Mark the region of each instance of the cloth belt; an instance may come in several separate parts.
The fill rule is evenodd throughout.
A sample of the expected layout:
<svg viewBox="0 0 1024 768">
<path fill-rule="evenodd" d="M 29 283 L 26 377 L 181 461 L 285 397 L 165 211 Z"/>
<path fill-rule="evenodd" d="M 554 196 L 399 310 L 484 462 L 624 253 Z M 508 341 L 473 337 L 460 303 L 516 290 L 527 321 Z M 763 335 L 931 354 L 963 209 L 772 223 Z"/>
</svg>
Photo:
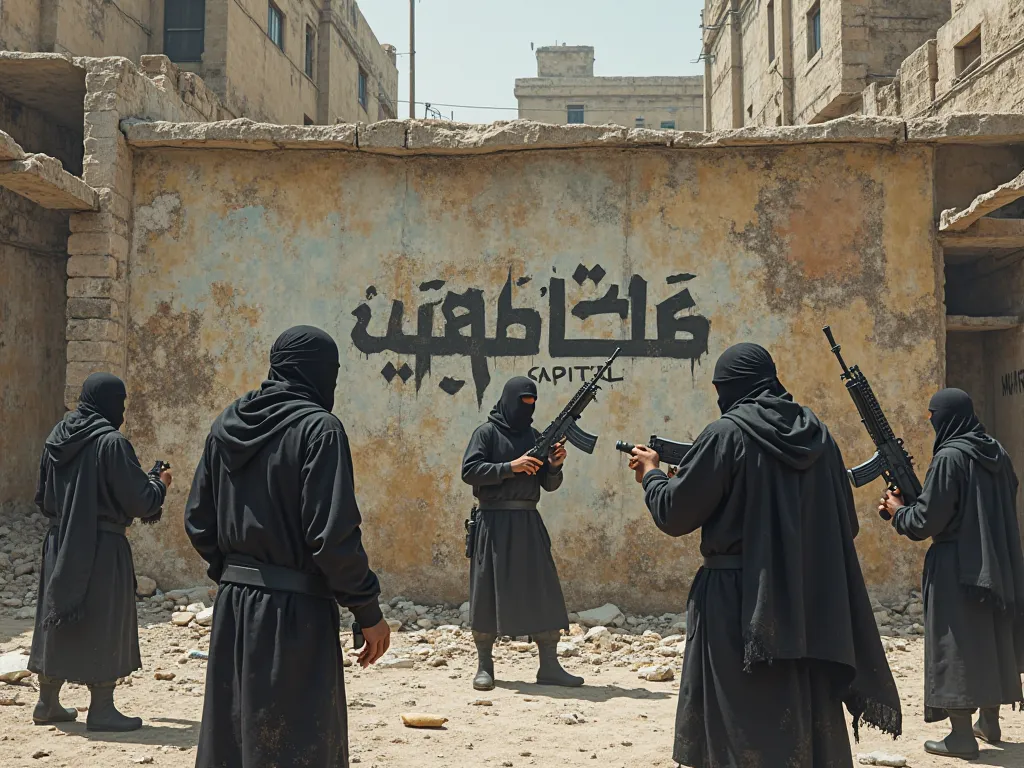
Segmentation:
<svg viewBox="0 0 1024 768">
<path fill-rule="evenodd" d="M 496 500 L 494 501 L 480 501 L 477 508 L 482 511 L 519 510 L 537 510 L 537 502 L 529 501 L 506 501 Z"/>
<path fill-rule="evenodd" d="M 718 570 L 741 570 L 743 566 L 742 559 L 742 555 L 714 555 L 704 557 L 703 563 L 703 567 L 707 569 Z"/>
<path fill-rule="evenodd" d="M 226 565 L 220 579 L 221 583 L 229 583 L 256 587 L 264 589 L 291 592 L 332 599 L 334 595 L 323 576 L 308 573 L 285 567 L 263 563 L 247 557 L 236 555 L 231 555 L 226 558 Z"/>
<path fill-rule="evenodd" d="M 97 521 L 97 530 L 123 536 L 126 536 L 127 526 L 100 520 L 101 521 Z M 51 532 L 58 533 L 60 526 L 55 524 L 51 526 Z"/>
</svg>

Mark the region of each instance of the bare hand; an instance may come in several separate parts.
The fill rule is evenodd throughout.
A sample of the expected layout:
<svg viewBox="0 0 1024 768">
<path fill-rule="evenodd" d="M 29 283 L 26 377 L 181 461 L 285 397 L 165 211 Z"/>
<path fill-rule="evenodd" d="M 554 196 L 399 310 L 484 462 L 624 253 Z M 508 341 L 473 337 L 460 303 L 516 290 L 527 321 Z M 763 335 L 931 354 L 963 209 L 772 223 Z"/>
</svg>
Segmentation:
<svg viewBox="0 0 1024 768">
<path fill-rule="evenodd" d="M 390 628 L 385 619 L 383 619 L 372 627 L 363 627 L 362 632 L 365 643 L 360 651 L 357 661 L 364 669 L 374 663 L 386 653 L 390 646 Z"/>
<path fill-rule="evenodd" d="M 671 478 L 675 477 L 678 471 L 678 467 L 670 466 L 666 473 L 670 479 Z"/>
<path fill-rule="evenodd" d="M 549 456 L 549 463 L 551 466 L 556 468 L 562 466 L 565 460 L 567 453 L 564 444 L 564 440 L 554 445 Z"/>
<path fill-rule="evenodd" d="M 887 491 L 885 497 L 882 498 L 879 508 L 879 513 L 885 513 L 891 518 L 895 516 L 899 509 L 905 505 L 901 495 L 897 492 Z"/>
<path fill-rule="evenodd" d="M 635 471 L 635 478 L 638 483 L 642 482 L 644 476 L 650 471 L 658 468 L 660 461 L 660 457 L 656 452 L 645 446 L 638 445 L 633 448 L 629 462 L 629 467 Z"/>
<path fill-rule="evenodd" d="M 543 467 L 544 462 L 537 458 L 525 455 L 511 462 L 511 467 L 514 473 L 524 473 L 530 475 L 534 475 Z"/>
<path fill-rule="evenodd" d="M 172 473 L 170 469 L 168 469 L 163 471 L 159 474 L 159 478 L 166 488 L 170 488 L 172 481 Z"/>
</svg>

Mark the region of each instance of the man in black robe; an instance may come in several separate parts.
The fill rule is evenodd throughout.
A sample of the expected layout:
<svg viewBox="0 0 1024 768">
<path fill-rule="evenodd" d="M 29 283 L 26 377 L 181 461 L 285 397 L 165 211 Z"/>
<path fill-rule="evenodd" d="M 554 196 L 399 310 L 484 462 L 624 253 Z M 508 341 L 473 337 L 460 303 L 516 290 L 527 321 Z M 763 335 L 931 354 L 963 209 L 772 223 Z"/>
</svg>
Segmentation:
<svg viewBox="0 0 1024 768">
<path fill-rule="evenodd" d="M 143 470 L 131 444 L 118 430 L 124 419 L 126 392 L 124 382 L 111 374 L 95 373 L 85 380 L 76 409 L 67 413 L 48 435 L 41 460 L 35 503 L 52 524 L 43 544 L 35 625 L 29 669 L 39 675 L 39 699 L 32 716 L 37 725 L 76 720 L 76 710 L 60 706 L 59 691 L 66 680 L 88 685 L 91 697 L 86 726 L 91 731 L 127 731 L 141 728 L 142 718 L 123 716 L 113 705 L 115 682 L 141 668 L 135 599 L 136 584 L 131 549 L 125 533 L 135 518 L 156 522 L 172 477 L 170 470 L 154 477 Z"/>
<path fill-rule="evenodd" d="M 583 678 L 569 674 L 558 663 L 557 646 L 561 631 L 570 627 L 552 551 L 550 538 L 537 507 L 542 491 L 553 492 L 561 486 L 566 449 L 559 443 L 546 461 L 526 456 L 540 435 L 531 425 L 537 397 L 536 383 L 525 377 L 515 377 L 507 382 L 487 421 L 475 430 L 465 451 L 462 468 L 463 481 L 471 485 L 479 507 L 470 571 L 470 620 L 478 655 L 478 670 L 472 685 L 478 690 L 490 690 L 494 688 L 493 644 L 498 636 L 531 636 L 537 644 L 540 662 L 537 683 L 573 687 L 583 685 Z"/>
<path fill-rule="evenodd" d="M 1024 568 L 1016 510 L 1017 479 L 1009 456 L 998 442 L 988 435 L 975 414 L 972 399 L 960 389 L 945 389 L 936 394 L 929 404 L 930 420 L 936 432 L 933 456 L 920 497 L 914 505 L 903 506 L 900 496 L 888 492 L 879 509 L 888 509 L 897 533 L 915 541 L 933 538 L 925 560 L 922 592 L 925 622 L 925 720 L 930 723 L 950 718 L 952 731 L 943 741 L 925 741 L 926 752 L 971 759 L 980 755 L 976 736 L 994 744 L 1000 740 L 999 705 L 1022 702 L 1021 674 L 1024 670 Z M 980 708 L 979 720 L 972 729 L 971 714 Z"/>
<path fill-rule="evenodd" d="M 346 704 L 338 604 L 351 609 L 366 641 L 358 660 L 366 668 L 388 649 L 390 631 L 378 603 L 380 587 L 363 548 L 349 444 L 341 421 L 332 414 L 340 356 L 334 340 L 321 329 L 300 325 L 284 332 L 271 347 L 268 380 L 227 408 L 214 422 L 195 476 L 185 513 L 185 528 L 192 544 L 209 565 L 208 575 L 220 585 L 214 608 L 203 715 L 196 768 L 336 768 L 349 766 Z"/>
<path fill-rule="evenodd" d="M 897 689 L 888 666 L 853 542 L 859 529 L 851 488 L 840 452 L 827 429 L 810 410 L 794 402 L 777 378 L 775 365 L 766 349 L 750 343 L 729 348 L 717 362 L 713 378 L 723 416 L 703 430 L 671 480 L 658 468 L 659 456 L 648 448 L 637 446 L 630 461 L 656 525 L 671 536 L 683 536 L 700 528 L 703 566 L 696 574 L 687 602 L 687 638 L 677 712 L 674 760 L 695 768 L 847 768 L 853 764 L 842 705 L 851 712 L 855 735 L 860 719 L 895 736 L 901 732 L 902 717 Z"/>
</svg>

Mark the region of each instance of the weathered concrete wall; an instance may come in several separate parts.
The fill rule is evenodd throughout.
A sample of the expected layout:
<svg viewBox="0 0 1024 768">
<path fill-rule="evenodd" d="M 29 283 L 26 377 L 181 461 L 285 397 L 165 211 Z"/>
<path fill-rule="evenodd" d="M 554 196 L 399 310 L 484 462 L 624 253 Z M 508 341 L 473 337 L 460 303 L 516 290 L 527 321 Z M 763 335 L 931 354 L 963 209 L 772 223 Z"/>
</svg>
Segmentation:
<svg viewBox="0 0 1024 768">
<path fill-rule="evenodd" d="M 166 133 L 219 143 L 220 148 L 156 148 L 161 130 L 139 125 L 128 132 L 135 151 L 128 332 L 129 432 L 144 462 L 164 456 L 180 469 L 166 508 L 180 511 L 209 425 L 223 406 L 262 380 L 271 341 L 287 326 L 308 321 L 331 331 L 343 350 L 337 409 L 351 437 L 368 550 L 389 591 L 424 599 L 461 601 L 467 593 L 462 524 L 472 498 L 458 477 L 462 450 L 510 375 L 530 373 L 540 380 L 539 422 L 552 417 L 578 385 L 576 366 L 599 363 L 617 343 L 626 347 L 600 400 L 585 413 L 583 426 L 602 436 L 595 456 L 571 452 L 564 489 L 542 502 L 571 607 L 611 600 L 636 609 L 678 608 L 699 561 L 697 536 L 675 542 L 656 531 L 614 440 L 659 434 L 692 438 L 718 414 L 709 375 L 716 356 L 736 340 L 753 339 L 769 347 L 795 396 L 815 406 L 853 462 L 871 450 L 819 328 L 831 321 L 851 361 L 865 364 L 896 427 L 922 462 L 931 440 L 920 408 L 944 379 L 941 286 L 933 232 L 931 149 L 883 143 L 671 149 L 654 137 L 619 133 L 512 125 L 493 129 L 580 136 L 578 148 L 480 154 L 503 146 L 461 126 L 391 123 L 360 130 L 359 151 L 353 135 L 243 125 L 169 128 Z M 877 487 L 858 495 L 864 528 L 857 545 L 872 585 L 900 587 L 917 582 L 922 549 L 898 541 L 874 511 Z M 203 571 L 184 538 L 178 514 L 170 513 L 158 527 L 134 533 L 137 556 L 164 585 L 198 579 Z M 610 317 L 581 302 L 617 298 Z M 385 331 L 401 306 L 405 320 L 393 335 Z M 303 145 L 321 150 L 235 151 Z"/>
<path fill-rule="evenodd" d="M 0 50 L 33 50 L 38 47 L 40 36 L 40 10 L 38 0 L 6 0 L 0 7 Z"/>
</svg>

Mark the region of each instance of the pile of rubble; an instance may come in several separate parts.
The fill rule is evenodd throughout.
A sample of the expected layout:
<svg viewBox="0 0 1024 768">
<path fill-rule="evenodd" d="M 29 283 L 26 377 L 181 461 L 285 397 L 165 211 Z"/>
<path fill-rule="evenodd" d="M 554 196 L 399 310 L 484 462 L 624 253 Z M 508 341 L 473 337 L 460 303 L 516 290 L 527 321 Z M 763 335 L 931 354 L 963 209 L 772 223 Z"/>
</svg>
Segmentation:
<svg viewBox="0 0 1024 768">
<path fill-rule="evenodd" d="M 0 504 L 0 614 L 21 619 L 34 618 L 37 595 L 38 570 L 43 540 L 49 527 L 45 517 L 30 505 L 11 503 Z"/>
</svg>

